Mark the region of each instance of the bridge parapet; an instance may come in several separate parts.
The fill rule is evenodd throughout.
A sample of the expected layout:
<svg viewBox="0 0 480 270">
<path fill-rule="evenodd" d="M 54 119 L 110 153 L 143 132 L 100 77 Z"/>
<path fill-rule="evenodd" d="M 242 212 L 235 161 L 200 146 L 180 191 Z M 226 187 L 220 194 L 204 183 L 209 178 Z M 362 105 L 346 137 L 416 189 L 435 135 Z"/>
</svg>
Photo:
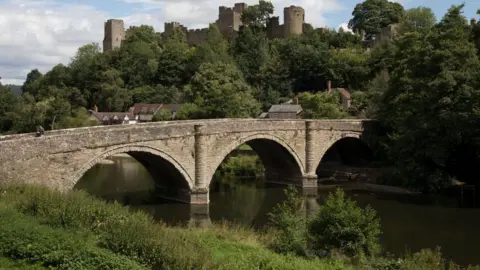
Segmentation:
<svg viewBox="0 0 480 270">
<path fill-rule="evenodd" d="M 191 203 L 202 203 L 214 173 L 225 157 L 240 144 L 247 143 L 258 153 L 266 168 L 271 171 L 281 171 L 296 179 L 302 178 L 311 180 L 296 183 L 300 185 L 316 185 L 315 169 L 323 155 L 332 144 L 345 136 L 360 137 L 365 131 L 365 125 L 375 120 L 347 119 L 338 120 L 242 119 L 212 119 L 208 120 L 195 120 L 160 122 L 125 125 L 100 126 L 51 131 L 47 131 L 43 137 L 35 137 L 35 133 L 1 136 L 0 141 L 0 182 L 16 182 L 37 183 L 63 190 L 71 189 L 82 174 L 101 159 L 106 158 L 110 155 L 124 152 L 129 153 L 140 161 L 152 174 L 159 177 L 163 175 L 162 170 L 167 170 L 174 181 L 185 181 L 189 184 L 184 186 L 199 194 L 192 196 Z"/>
</svg>

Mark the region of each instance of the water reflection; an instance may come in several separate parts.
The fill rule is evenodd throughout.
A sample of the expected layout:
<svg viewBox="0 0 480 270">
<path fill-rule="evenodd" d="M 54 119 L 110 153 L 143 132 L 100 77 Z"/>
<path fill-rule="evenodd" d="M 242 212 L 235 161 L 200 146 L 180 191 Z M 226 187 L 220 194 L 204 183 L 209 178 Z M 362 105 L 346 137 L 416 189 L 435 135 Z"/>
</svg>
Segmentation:
<svg viewBox="0 0 480 270">
<path fill-rule="evenodd" d="M 172 224 L 180 223 L 192 226 L 207 226 L 213 221 L 225 220 L 256 227 L 265 225 L 268 221 L 267 213 L 279 202 L 284 199 L 282 187 L 269 186 L 260 181 L 238 181 L 234 183 L 217 179 L 211 184 L 210 206 L 197 208 L 190 205 L 162 200 L 152 201 L 152 192 L 155 186 L 152 178 L 143 166 L 127 155 L 112 158 L 114 164 L 99 164 L 86 173 L 76 187 L 110 200 L 116 200 L 147 212 L 157 219 Z M 480 232 L 480 209 L 463 209 L 452 207 L 443 207 L 430 204 L 418 204 L 422 197 L 391 196 L 383 194 L 376 194 L 351 190 L 346 190 L 348 194 L 363 206 L 368 204 L 378 211 L 384 233 L 381 240 L 386 252 L 401 256 L 407 250 L 414 252 L 424 248 L 434 248 L 441 245 L 444 256 L 461 264 L 480 264 Z M 314 215 L 331 190 L 322 188 L 305 197 L 304 206 L 306 215 Z"/>
</svg>

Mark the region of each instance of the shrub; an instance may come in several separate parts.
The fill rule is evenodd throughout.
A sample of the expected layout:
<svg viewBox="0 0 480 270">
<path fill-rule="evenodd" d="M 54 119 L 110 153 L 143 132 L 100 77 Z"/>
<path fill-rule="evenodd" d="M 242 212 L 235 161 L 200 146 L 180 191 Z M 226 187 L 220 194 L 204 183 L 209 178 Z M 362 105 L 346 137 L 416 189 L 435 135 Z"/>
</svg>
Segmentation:
<svg viewBox="0 0 480 270">
<path fill-rule="evenodd" d="M 54 227 L 70 229 L 85 229 L 98 235 L 99 241 L 102 246 L 114 252 L 127 256 L 132 259 L 155 269 L 202 269 L 207 266 L 212 257 L 207 247 L 199 247 L 200 243 L 194 239 L 186 238 L 179 234 L 169 234 L 167 228 L 161 224 L 155 224 L 150 216 L 146 213 L 129 211 L 128 207 L 124 207 L 116 203 L 112 204 L 101 201 L 84 192 L 78 191 L 63 193 L 39 186 L 30 185 L 9 188 L 4 200 L 23 213 L 41 219 L 44 223 Z"/>
<path fill-rule="evenodd" d="M 380 250 L 379 237 L 381 233 L 379 220 L 376 216 L 376 212 L 369 206 L 364 209 L 357 206 L 355 202 L 345 197 L 344 192 L 338 188 L 334 194 L 329 194 L 324 206 L 321 207 L 320 211 L 311 223 L 309 227 L 309 232 L 312 239 L 312 248 L 317 255 L 330 254 L 335 251 L 361 260 L 366 256 L 370 257 L 378 254 Z"/>
<path fill-rule="evenodd" d="M 278 252 L 283 253 L 293 253 L 299 255 L 306 255 L 306 243 L 307 237 L 306 224 L 306 220 L 301 211 L 301 207 L 303 202 L 303 197 L 299 196 L 298 192 L 294 186 L 289 186 L 285 191 L 286 199 L 281 203 L 277 205 L 269 215 L 272 226 L 278 229 L 278 234 L 273 244 L 273 248 Z"/>
<path fill-rule="evenodd" d="M 0 220 L 0 254 L 11 259 L 58 269 L 148 269 L 143 266 L 123 256 L 115 254 L 113 252 L 100 248 L 95 245 L 95 240 L 88 235 L 58 230 L 52 228 L 44 225 L 40 225 L 37 221 L 31 218 L 2 207 L 0 210 L 1 219 Z"/>
</svg>

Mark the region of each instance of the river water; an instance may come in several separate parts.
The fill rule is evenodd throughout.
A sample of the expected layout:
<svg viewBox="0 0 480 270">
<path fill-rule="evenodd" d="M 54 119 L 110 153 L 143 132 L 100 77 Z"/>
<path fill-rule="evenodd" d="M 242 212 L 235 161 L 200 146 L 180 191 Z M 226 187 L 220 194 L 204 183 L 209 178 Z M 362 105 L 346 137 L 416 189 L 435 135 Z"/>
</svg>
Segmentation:
<svg viewBox="0 0 480 270">
<path fill-rule="evenodd" d="M 386 252 L 399 256 L 407 252 L 416 252 L 423 248 L 435 248 L 439 245 L 445 257 L 463 265 L 472 264 L 480 264 L 480 209 L 470 208 L 457 208 L 454 203 L 449 205 L 434 203 L 421 197 L 391 195 L 367 192 L 356 190 L 346 190 L 347 194 L 362 206 L 371 205 L 377 212 L 380 218 L 383 232 L 381 239 L 382 244 Z M 76 186 L 77 189 L 84 189 L 93 194 L 107 199 L 119 201 L 150 213 L 154 218 L 171 224 L 188 222 L 191 218 L 191 210 L 189 205 L 165 200 L 150 200 L 149 194 L 154 185 L 153 179 L 143 166 L 134 159 L 128 156 L 117 156 L 112 158 L 112 164 L 98 164 L 86 173 Z M 212 183 L 210 193 L 209 217 L 211 221 L 220 221 L 224 220 L 254 227 L 266 225 L 268 221 L 267 213 L 271 211 L 275 204 L 284 199 L 283 188 L 265 185 L 259 181 L 255 183 L 240 181 L 233 183 L 222 183 L 216 180 Z M 307 204 L 317 206 L 321 204 L 331 190 L 324 188 L 320 188 L 316 198 L 311 199 Z"/>
</svg>

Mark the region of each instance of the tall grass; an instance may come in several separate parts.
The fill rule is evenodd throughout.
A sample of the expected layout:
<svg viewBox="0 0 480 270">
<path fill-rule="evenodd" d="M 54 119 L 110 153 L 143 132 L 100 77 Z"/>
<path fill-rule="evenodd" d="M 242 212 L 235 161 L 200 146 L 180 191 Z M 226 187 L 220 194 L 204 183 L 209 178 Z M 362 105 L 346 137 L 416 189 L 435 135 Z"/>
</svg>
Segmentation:
<svg viewBox="0 0 480 270">
<path fill-rule="evenodd" d="M 106 203 L 80 191 L 62 193 L 42 187 L 26 185 L 28 186 L 5 187 L 6 194 L 0 198 L 0 205 L 4 205 L 23 215 L 29 216 L 36 220 L 40 226 L 46 226 L 55 230 L 65 230 L 75 232 L 86 232 L 92 234 L 99 247 L 152 269 L 293 269 L 349 269 L 346 265 L 339 261 L 314 259 L 308 260 L 302 258 L 277 254 L 265 248 L 263 241 L 268 241 L 261 237 L 255 237 L 252 231 L 245 229 L 229 229 L 225 224 L 215 226 L 211 229 L 193 229 L 174 227 L 169 227 L 161 223 L 155 223 L 150 216 L 141 212 L 131 211 L 126 207 L 113 203 Z M 0 231 L 7 225 L 0 223 Z M 25 246 L 21 243 L 19 247 Z"/>
</svg>

